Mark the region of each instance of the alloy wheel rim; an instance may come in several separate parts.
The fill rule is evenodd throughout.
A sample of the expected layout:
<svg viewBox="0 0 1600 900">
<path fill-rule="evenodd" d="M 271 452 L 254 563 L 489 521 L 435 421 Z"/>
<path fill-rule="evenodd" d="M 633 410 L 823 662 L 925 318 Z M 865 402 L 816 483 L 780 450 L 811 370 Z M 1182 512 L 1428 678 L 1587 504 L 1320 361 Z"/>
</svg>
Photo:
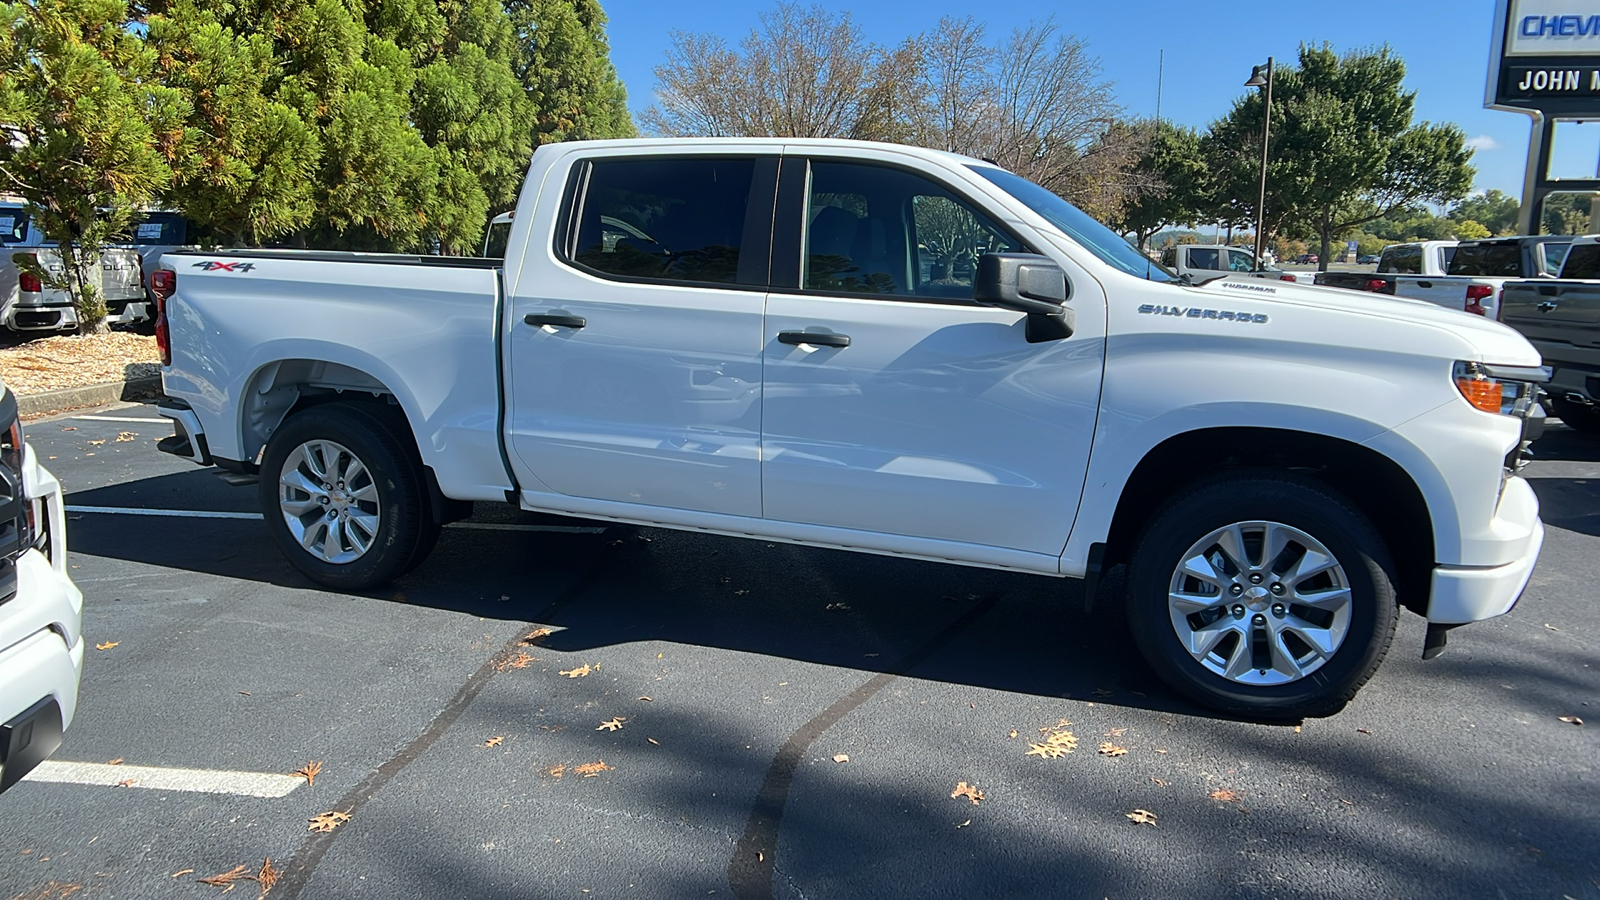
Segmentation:
<svg viewBox="0 0 1600 900">
<path fill-rule="evenodd" d="M 1338 651 L 1349 634 L 1352 599 L 1350 582 L 1342 565 L 1324 545 L 1302 530 L 1274 522 L 1245 521 L 1218 528 L 1194 543 L 1181 557 L 1169 583 L 1168 608 L 1175 635 L 1194 660 L 1213 673 L 1240 685 L 1271 686 L 1299 681 L 1323 667 Z"/>
<path fill-rule="evenodd" d="M 304 550 L 321 561 L 333 564 L 346 564 L 358 560 L 368 552 L 376 539 L 380 523 L 381 506 L 376 485 L 369 469 L 351 450 L 337 443 L 325 440 L 311 440 L 300 445 L 284 459 L 279 478 L 279 501 L 281 513 L 291 535 Z"/>
</svg>

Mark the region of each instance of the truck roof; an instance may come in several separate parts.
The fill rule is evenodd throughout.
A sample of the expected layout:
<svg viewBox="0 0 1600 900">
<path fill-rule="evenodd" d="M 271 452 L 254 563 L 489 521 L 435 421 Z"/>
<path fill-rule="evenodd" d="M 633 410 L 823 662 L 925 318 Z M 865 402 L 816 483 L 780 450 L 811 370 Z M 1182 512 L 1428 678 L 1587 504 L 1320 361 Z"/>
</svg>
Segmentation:
<svg viewBox="0 0 1600 900">
<path fill-rule="evenodd" d="M 539 148 L 558 147 L 570 150 L 585 150 L 655 148 L 674 151 L 691 151 L 698 148 L 715 149 L 790 149 L 795 150 L 818 149 L 877 149 L 968 165 L 991 166 L 998 168 L 994 163 L 960 154 L 905 144 L 844 139 L 766 137 L 694 137 L 690 138 L 647 138 L 569 141 L 543 145 Z"/>
</svg>

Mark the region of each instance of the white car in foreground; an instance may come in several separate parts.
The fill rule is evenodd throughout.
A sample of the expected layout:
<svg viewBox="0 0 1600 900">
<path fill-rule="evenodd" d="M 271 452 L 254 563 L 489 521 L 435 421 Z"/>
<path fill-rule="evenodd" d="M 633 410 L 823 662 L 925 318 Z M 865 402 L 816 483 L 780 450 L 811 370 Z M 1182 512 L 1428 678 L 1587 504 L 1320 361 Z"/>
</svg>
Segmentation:
<svg viewBox="0 0 1600 900">
<path fill-rule="evenodd" d="M 68 576 L 64 505 L 60 483 L 38 463 L 24 441 L 15 396 L 0 383 L 0 486 L 0 792 L 15 784 L 56 749 L 74 715 L 83 660 L 82 596 Z"/>
<path fill-rule="evenodd" d="M 269 533 L 303 574 L 331 587 L 361 591 L 421 565 L 443 525 L 488 500 L 533 510 L 1087 580 L 1088 598 L 1106 567 L 1129 564 L 1127 617 L 1147 660 L 1176 690 L 1213 707 L 1266 718 L 1338 710 L 1374 672 L 1388 648 L 1401 606 L 1428 619 L 1427 655 L 1442 651 L 1446 629 L 1507 612 L 1525 588 L 1544 536 L 1533 491 L 1520 476 L 1530 383 L 1548 378 L 1532 345 L 1504 325 L 1416 303 L 1251 278 L 1187 285 L 1060 197 L 988 162 L 913 147 L 836 140 L 662 139 L 548 144 L 537 149 L 500 259 L 271 251 L 169 254 L 158 287 L 166 414 L 179 428 L 161 449 L 257 480 Z"/>
</svg>

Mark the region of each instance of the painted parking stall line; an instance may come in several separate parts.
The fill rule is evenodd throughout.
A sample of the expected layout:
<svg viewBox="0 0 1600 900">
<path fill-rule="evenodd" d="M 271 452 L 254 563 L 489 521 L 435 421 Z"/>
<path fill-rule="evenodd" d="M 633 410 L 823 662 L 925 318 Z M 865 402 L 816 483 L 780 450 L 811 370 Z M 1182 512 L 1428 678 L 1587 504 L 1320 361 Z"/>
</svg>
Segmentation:
<svg viewBox="0 0 1600 900">
<path fill-rule="evenodd" d="M 272 773 L 143 766 L 46 760 L 22 779 L 26 781 L 93 786 L 106 786 L 208 793 L 271 798 L 284 797 L 306 782 L 302 777 Z"/>
<path fill-rule="evenodd" d="M 72 416 L 71 420 L 82 421 L 87 421 L 136 423 L 169 424 L 172 420 L 164 418 L 138 417 L 94 416 Z"/>
<path fill-rule="evenodd" d="M 187 518 L 218 519 L 261 521 L 263 517 L 261 513 L 113 507 L 68 505 L 64 508 L 68 513 Z M 604 533 L 606 528 L 598 526 L 569 526 L 504 523 L 457 522 L 443 526 L 450 529 L 490 531 L 544 532 L 549 533 L 594 534 Z"/>
</svg>

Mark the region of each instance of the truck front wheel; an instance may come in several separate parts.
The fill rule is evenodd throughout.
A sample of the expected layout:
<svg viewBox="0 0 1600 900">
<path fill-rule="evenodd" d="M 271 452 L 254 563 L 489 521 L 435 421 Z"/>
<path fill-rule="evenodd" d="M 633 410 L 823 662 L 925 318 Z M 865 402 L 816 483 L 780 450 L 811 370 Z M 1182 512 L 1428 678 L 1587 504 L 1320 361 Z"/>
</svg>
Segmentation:
<svg viewBox="0 0 1600 900">
<path fill-rule="evenodd" d="M 1363 515 L 1329 488 L 1309 479 L 1268 472 L 1248 472 L 1212 479 L 1178 495 L 1148 524 L 1135 551 L 1130 572 L 1128 609 L 1133 636 L 1148 662 L 1172 688 L 1202 705 L 1250 718 L 1283 719 L 1332 714 L 1342 708 L 1377 669 L 1391 642 L 1397 617 L 1394 570 L 1383 541 Z"/>
<path fill-rule="evenodd" d="M 1552 409 L 1561 420 L 1574 430 L 1589 434 L 1600 434 L 1600 406 L 1583 404 L 1560 398 L 1552 398 Z"/>
<path fill-rule="evenodd" d="M 269 532 L 293 566 L 315 582 L 338 590 L 362 590 L 378 586 L 403 573 L 432 542 L 438 527 L 432 520 L 421 473 L 388 420 L 356 403 L 332 403 L 310 408 L 287 419 L 269 441 L 260 467 L 260 501 Z"/>
</svg>

